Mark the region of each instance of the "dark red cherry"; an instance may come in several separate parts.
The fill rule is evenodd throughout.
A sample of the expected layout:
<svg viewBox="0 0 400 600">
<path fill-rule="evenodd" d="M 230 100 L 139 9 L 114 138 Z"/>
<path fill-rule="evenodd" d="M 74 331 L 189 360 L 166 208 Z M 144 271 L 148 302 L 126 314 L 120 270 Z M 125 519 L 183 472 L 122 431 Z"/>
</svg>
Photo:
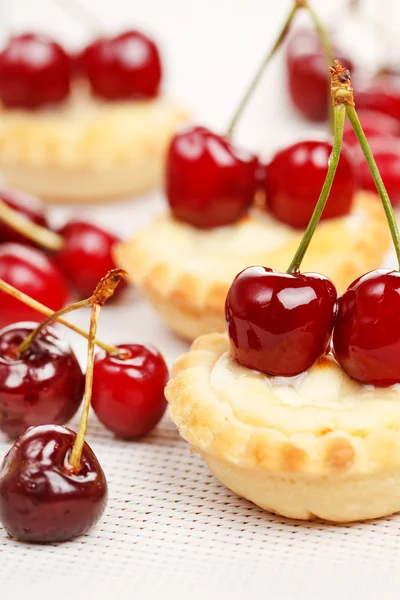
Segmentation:
<svg viewBox="0 0 400 600">
<path fill-rule="evenodd" d="M 129 30 L 115 37 L 98 39 L 87 47 L 81 54 L 81 63 L 90 83 L 93 94 L 108 100 L 120 100 L 138 98 L 153 98 L 158 95 L 162 74 L 161 60 L 157 46 L 150 38 L 136 30 Z"/>
<path fill-rule="evenodd" d="M 400 91 L 390 87 L 377 86 L 358 92 L 357 97 L 357 110 L 362 109 L 367 109 L 386 114 L 399 121 L 400 121 Z"/>
<path fill-rule="evenodd" d="M 329 341 L 334 323 L 337 295 L 336 290 L 332 282 L 321 274 L 307 273 L 293 275 L 280 273 L 264 267 L 254 266 L 246 269 L 237 275 L 228 291 L 225 312 L 232 356 L 242 365 L 274 376 L 294 376 L 307 370 L 325 351 Z"/>
<path fill-rule="evenodd" d="M 64 277 L 48 256 L 36 249 L 13 243 L 0 244 L 0 278 L 29 296 L 56 311 L 63 307 L 66 303 L 68 295 L 68 289 Z M 42 315 L 28 306 L 4 292 L 0 291 L 0 327 L 19 321 L 42 321 Z"/>
<path fill-rule="evenodd" d="M 167 157 L 166 176 L 166 192 L 168 201 L 173 214 L 176 218 L 199 228 L 211 228 L 230 224 L 245 214 L 253 202 L 256 190 L 259 165 L 257 157 L 232 145 L 228 139 L 216 134 L 204 127 L 193 126 L 175 135 L 170 145 Z"/>
<path fill-rule="evenodd" d="M 68 96 L 70 89 L 70 58 L 60 45 L 49 36 L 29 33 L 13 36 L 0 54 L 0 97 L 3 104 L 9 108 L 33 109 L 47 104 L 58 103 L 62 101 Z"/>
<path fill-rule="evenodd" d="M 332 144 L 326 141 L 307 140 L 292 145 L 278 152 L 266 167 L 265 178 L 266 203 L 269 210 L 277 219 L 293 227 L 304 229 L 308 224 L 316 204 L 326 176 Z M 353 197 L 357 187 L 357 179 L 352 158 L 347 150 L 343 148 L 330 194 L 326 206 L 322 215 L 322 219 L 338 217 L 348 214 L 351 209 Z"/>
<path fill-rule="evenodd" d="M 11 208 L 17 211 L 33 223 L 49 228 L 49 224 L 47 220 L 45 211 L 43 206 L 39 199 L 20 191 L 10 190 L 4 188 L 0 190 L 0 199 Z M 36 246 L 33 241 L 19 233 L 14 229 L 10 227 L 0 219 L 0 242 L 14 242 Z"/>
<path fill-rule="evenodd" d="M 383 113 L 366 109 L 360 109 L 357 113 L 365 134 L 368 140 L 373 137 L 395 138 L 400 136 L 400 122 L 392 117 Z M 359 143 L 350 122 L 346 119 L 344 131 L 343 140 L 348 146 L 359 148 Z"/>
<path fill-rule="evenodd" d="M 80 472 L 76 475 L 72 470 L 68 461 L 76 436 L 75 432 L 67 428 L 54 425 L 44 425 L 31 428 L 18 439 L 5 457 L 0 470 L 0 521 L 9 535 L 20 540 L 28 542 L 47 543 L 62 542 L 87 533 L 101 518 L 107 502 L 107 482 L 103 471 L 95 455 L 87 443 L 84 444 Z"/>
<path fill-rule="evenodd" d="M 75 355 L 67 342 L 62 341 L 56 334 L 53 328 L 49 327 L 33 341 L 22 357 L 16 357 L 15 350 L 35 327 L 38 323 L 17 323 L 0 330 L 0 429 L 9 436 L 15 438 L 32 426 L 51 423 L 63 425 L 71 419 L 79 408 L 82 399 L 84 387 L 84 377 Z"/>
<path fill-rule="evenodd" d="M 95 359 L 92 397 L 92 406 L 99 420 L 111 431 L 121 438 L 133 439 L 145 436 L 157 425 L 166 410 L 166 402 L 164 391 L 168 378 L 168 369 L 162 356 L 154 347 L 135 344 L 124 344 L 117 346 L 127 352 L 126 358 L 119 358 L 115 356 L 99 352 Z"/>
<path fill-rule="evenodd" d="M 102 277 L 109 271 L 116 268 L 113 256 L 113 246 L 120 241 L 118 237 L 93 224 L 80 220 L 71 220 L 59 232 L 64 238 L 65 244 L 55 257 L 56 263 L 72 284 L 81 298 L 89 297 Z M 125 285 L 122 281 L 115 293 L 114 298 L 120 294 Z"/>
<path fill-rule="evenodd" d="M 327 118 L 329 102 L 329 74 L 327 68 L 327 62 L 317 35 L 312 30 L 302 29 L 295 32 L 289 41 L 286 58 L 287 64 L 287 79 L 290 97 L 294 105 L 304 118 L 314 121 L 320 121 Z M 352 71 L 353 67 L 351 61 L 335 48 L 335 57 L 343 64 Z"/>
<path fill-rule="evenodd" d="M 374 156 L 377 165 L 392 203 L 397 205 L 400 204 L 400 140 L 396 138 L 380 137 L 371 137 L 368 141 Z M 376 187 L 368 167 L 368 165 L 361 151 L 353 153 L 356 160 L 358 182 L 361 188 L 376 192 Z"/>
<path fill-rule="evenodd" d="M 334 353 L 343 370 L 351 377 L 365 384 L 370 384 L 380 386 L 389 386 L 400 382 L 400 272 L 380 269 L 368 273 L 354 281 L 339 299 L 337 317 L 333 339 Z"/>
</svg>

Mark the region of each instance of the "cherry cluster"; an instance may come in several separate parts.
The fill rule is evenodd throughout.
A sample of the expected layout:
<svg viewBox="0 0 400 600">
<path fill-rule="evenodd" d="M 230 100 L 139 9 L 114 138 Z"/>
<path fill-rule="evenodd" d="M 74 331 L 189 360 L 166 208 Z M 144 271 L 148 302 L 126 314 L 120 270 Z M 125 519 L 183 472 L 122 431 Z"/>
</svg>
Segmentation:
<svg viewBox="0 0 400 600">
<path fill-rule="evenodd" d="M 0 54 L 0 99 L 5 107 L 16 109 L 36 109 L 45 105 L 61 103 L 69 96 L 73 79 L 86 79 L 94 96 L 110 101 L 154 98 L 158 95 L 162 74 L 161 60 L 157 46 L 149 37 L 136 30 L 130 30 L 113 37 L 104 36 L 92 42 L 76 55 L 71 55 L 58 43 L 47 35 L 28 33 L 12 36 Z"/>
<path fill-rule="evenodd" d="M 107 499 L 107 484 L 103 470 L 90 447 L 84 442 L 90 405 L 104 425 L 117 436 L 126 439 L 136 439 L 147 435 L 157 424 L 165 412 L 166 404 L 164 390 L 168 377 L 168 369 L 162 356 L 154 347 L 137 344 L 107 345 L 95 338 L 99 309 L 114 292 L 124 272 L 117 268 L 101 280 L 94 293 L 85 303 L 93 307 L 89 336 L 86 379 L 68 342 L 59 337 L 49 324 L 60 315 L 82 306 L 81 302 L 53 314 L 39 326 L 35 323 L 14 323 L 0 331 L 0 430 L 13 438 L 20 436 L 6 456 L 0 469 L 0 520 L 9 534 L 24 541 L 45 542 L 63 541 L 85 533 L 97 522 L 104 510 Z M 63 426 L 75 414 L 84 397 L 84 406 L 78 434 Z M 104 348 L 98 354 L 94 354 L 95 342 Z"/>
<path fill-rule="evenodd" d="M 81 219 L 73 219 L 56 232 L 51 229 L 43 206 L 37 198 L 9 190 L 0 190 L 0 278 L 40 302 L 56 310 L 65 305 L 69 292 L 69 284 L 75 294 L 82 298 L 88 297 L 104 273 L 114 268 L 113 247 L 119 240 L 117 236 L 98 226 Z M 19 302 L 12 297 L 0 291 L 0 327 L 15 321 L 36 320 L 39 314 L 30 307 Z M 117 291 L 117 295 L 121 292 L 125 284 L 121 284 Z M 41 244 L 45 251 L 38 248 Z"/>
</svg>

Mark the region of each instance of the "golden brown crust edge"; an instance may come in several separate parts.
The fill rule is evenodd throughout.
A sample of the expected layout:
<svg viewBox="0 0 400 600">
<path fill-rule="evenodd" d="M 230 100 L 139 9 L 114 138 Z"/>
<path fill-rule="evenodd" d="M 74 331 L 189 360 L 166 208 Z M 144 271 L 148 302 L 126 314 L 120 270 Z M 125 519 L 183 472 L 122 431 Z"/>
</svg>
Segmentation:
<svg viewBox="0 0 400 600">
<path fill-rule="evenodd" d="M 132 282 L 140 287 L 168 326 L 180 336 L 191 341 L 200 335 L 213 331 L 224 332 L 224 304 L 230 282 L 211 280 L 207 282 L 190 273 L 178 271 L 176 265 L 163 260 L 160 256 L 148 251 L 142 241 L 152 235 L 152 224 L 130 240 L 116 247 L 115 254 L 117 264 L 126 269 Z M 312 243 L 303 264 L 303 271 L 318 271 L 330 277 L 340 293 L 345 290 L 352 281 L 367 271 L 379 267 L 390 242 L 390 237 L 384 212 L 377 195 L 366 192 L 358 192 L 356 203 L 369 215 L 368 224 L 344 245 L 341 229 L 335 229 L 335 222 L 326 222 L 322 225 L 320 238 L 316 237 L 316 243 Z M 295 235 L 293 241 L 276 251 L 260 257 L 260 263 L 280 270 L 285 270 L 294 254 L 299 239 Z M 327 251 L 324 230 L 329 238 L 329 251 Z"/>
<path fill-rule="evenodd" d="M 178 359 L 173 369 L 172 376 L 166 388 L 170 417 L 177 426 L 181 435 L 198 451 L 242 468 L 266 470 L 270 473 L 335 476 L 349 476 L 371 474 L 400 468 L 400 439 L 397 428 L 380 428 L 376 430 L 355 432 L 340 430 L 323 432 L 287 434 L 276 429 L 246 424 L 236 418 L 229 404 L 223 401 L 211 388 L 209 382 L 211 370 L 216 361 L 228 348 L 227 334 L 214 334 L 201 337 L 194 342 L 189 352 Z"/>
</svg>

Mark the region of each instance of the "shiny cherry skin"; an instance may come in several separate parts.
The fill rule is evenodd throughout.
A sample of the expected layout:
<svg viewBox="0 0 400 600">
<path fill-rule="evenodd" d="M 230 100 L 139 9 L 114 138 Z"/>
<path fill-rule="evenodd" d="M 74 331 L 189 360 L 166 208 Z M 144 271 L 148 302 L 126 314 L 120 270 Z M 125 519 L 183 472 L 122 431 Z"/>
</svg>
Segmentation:
<svg viewBox="0 0 400 600">
<path fill-rule="evenodd" d="M 369 384 L 379 386 L 389 386 L 400 382 L 400 272 L 383 269 L 379 269 L 370 272 L 355 280 L 339 299 L 337 317 L 333 339 L 334 354 L 345 373 L 364 384 Z"/>
<path fill-rule="evenodd" d="M 12 324 L 0 331 L 0 430 L 6 433 L 9 437 L 16 438 L 32 426 L 51 423 L 63 425 L 73 417 L 82 402 L 84 386 L 84 377 L 75 355 L 67 342 L 62 341 L 56 334 L 53 328 L 49 327 L 33 341 L 26 353 L 18 358 L 14 351 L 38 324 L 29 322 Z"/>
<path fill-rule="evenodd" d="M 129 30 L 115 37 L 101 38 L 89 45 L 81 54 L 80 60 L 90 84 L 93 94 L 109 101 L 117 100 L 154 98 L 158 95 L 162 74 L 161 60 L 157 46 L 149 37 L 136 30 Z"/>
<path fill-rule="evenodd" d="M 29 296 L 56 311 L 65 306 L 68 296 L 68 290 L 66 282 L 62 274 L 47 255 L 36 249 L 13 243 L 0 244 L 0 278 Z M 42 314 L 4 292 L 0 290 L 0 327 L 19 321 L 40 321 L 44 318 Z"/>
<path fill-rule="evenodd" d="M 255 266 L 246 269 L 236 276 L 227 294 L 225 312 L 227 326 L 232 356 L 243 366 L 276 376 L 295 376 L 307 370 L 325 352 L 330 339 L 334 323 L 336 309 L 337 293 L 333 283 L 327 278 L 317 273 L 284 274 L 265 267 Z"/>
<path fill-rule="evenodd" d="M 118 237 L 91 223 L 80 220 L 71 220 L 58 232 L 63 236 L 65 243 L 64 247 L 58 252 L 54 258 L 58 266 L 72 284 L 82 299 L 89 297 L 102 277 L 110 270 L 116 268 L 113 256 L 113 246 L 120 241 Z M 116 291 L 115 298 L 119 296 L 125 286 L 123 281 Z"/>
<path fill-rule="evenodd" d="M 395 138 L 400 136 L 400 122 L 392 117 L 383 113 L 366 109 L 360 109 L 357 113 L 365 134 L 368 140 L 373 137 Z M 350 122 L 346 119 L 344 131 L 343 140 L 348 146 L 359 148 L 359 143 Z"/>
<path fill-rule="evenodd" d="M 371 137 L 368 141 L 374 156 L 377 165 L 392 203 L 396 205 L 400 205 L 400 140 L 396 138 L 380 137 Z M 361 188 L 367 190 L 376 192 L 376 187 L 362 152 L 358 151 L 353 154 L 356 160 L 358 181 Z"/>
<path fill-rule="evenodd" d="M 69 465 L 68 460 L 76 437 L 76 433 L 65 427 L 54 425 L 43 425 L 28 429 L 14 444 L 3 460 L 0 470 L 0 521 L 9 535 L 24 542 L 48 543 L 63 542 L 87 533 L 101 518 L 107 503 L 107 481 L 98 460 L 89 445 L 85 443 L 83 449 L 80 472 L 75 474 Z"/>
<path fill-rule="evenodd" d="M 306 140 L 292 145 L 278 152 L 266 167 L 265 178 L 266 205 L 269 211 L 279 220 L 295 228 L 304 229 L 308 224 L 316 204 L 327 173 L 329 156 L 333 145 L 328 141 Z M 343 148 L 330 194 L 321 219 L 327 219 L 347 215 L 351 209 L 353 197 L 357 187 L 357 178 L 352 158 L 347 150 Z"/>
<path fill-rule="evenodd" d="M 92 406 L 99 420 L 111 431 L 119 437 L 126 439 L 133 439 L 140 438 L 150 433 L 163 416 L 167 405 L 164 392 L 168 377 L 168 369 L 162 356 L 154 347 L 137 344 L 122 344 L 117 347 L 126 352 L 126 357 L 120 358 L 109 354 L 99 353 L 95 358 L 92 398 Z"/>
<path fill-rule="evenodd" d="M 303 117 L 312 121 L 320 121 L 327 119 L 329 102 L 329 77 L 326 59 L 323 53 L 318 37 L 314 31 L 305 29 L 300 29 L 293 34 L 287 47 L 286 64 L 287 81 L 289 94 L 293 104 Z M 335 48 L 335 57 L 339 57 L 340 62 L 352 71 L 353 66 L 350 60 Z"/>
<path fill-rule="evenodd" d="M 50 227 L 46 217 L 46 213 L 42 204 L 39 199 L 20 191 L 10 190 L 4 188 L 0 190 L 0 199 L 10 207 L 18 212 L 30 221 L 41 226 L 48 228 Z M 35 242 L 24 236 L 13 229 L 0 219 L 0 242 L 15 242 L 29 245 L 36 246 Z"/>
<path fill-rule="evenodd" d="M 34 109 L 47 104 L 59 103 L 66 99 L 70 91 L 70 58 L 63 48 L 50 37 L 46 35 L 27 33 L 12 37 L 5 48 L 0 54 L 0 97 L 3 104 L 8 108 Z"/>
<path fill-rule="evenodd" d="M 257 186 L 259 163 L 257 157 L 232 145 L 229 140 L 201 126 L 193 126 L 180 132 L 172 139 L 167 156 L 166 175 L 166 191 L 168 202 L 174 217 L 198 228 L 211 228 L 230 224 L 244 215 L 253 202 Z"/>
<path fill-rule="evenodd" d="M 376 86 L 361 91 L 357 93 L 357 110 L 362 109 L 368 109 L 388 115 L 397 120 L 400 121 L 400 90 L 388 87 Z"/>
</svg>

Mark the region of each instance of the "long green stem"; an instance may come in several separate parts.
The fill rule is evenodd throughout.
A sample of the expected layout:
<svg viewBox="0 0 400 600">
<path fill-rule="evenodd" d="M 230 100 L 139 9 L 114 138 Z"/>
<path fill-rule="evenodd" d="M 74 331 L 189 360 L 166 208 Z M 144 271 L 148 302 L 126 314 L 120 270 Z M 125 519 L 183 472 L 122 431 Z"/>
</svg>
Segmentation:
<svg viewBox="0 0 400 600">
<path fill-rule="evenodd" d="M 333 148 L 329 160 L 329 165 L 327 174 L 317 203 L 309 223 L 298 248 L 294 257 L 287 271 L 289 273 L 298 273 L 302 261 L 311 241 L 324 209 L 329 196 L 340 157 L 346 112 L 346 108 L 344 104 L 339 104 L 334 107 L 334 139 Z"/>
<path fill-rule="evenodd" d="M 400 236 L 399 231 L 391 203 L 391 202 L 380 174 L 371 150 L 362 128 L 355 109 L 353 105 L 347 105 L 346 108 L 347 115 L 362 149 L 367 162 L 383 206 L 391 233 L 399 267 L 400 269 Z"/>
<path fill-rule="evenodd" d="M 286 20 L 281 31 L 272 47 L 266 56 L 264 57 L 239 104 L 231 120 L 227 130 L 228 135 L 232 135 L 233 132 L 250 98 L 258 84 L 264 72 L 270 61 L 282 44 L 286 37 L 290 28 L 291 23 L 298 10 L 303 6 L 296 1 Z"/>
<path fill-rule="evenodd" d="M 55 321 L 57 321 L 59 317 L 79 309 L 86 307 L 91 306 L 92 302 L 91 298 L 86 299 L 67 306 L 63 308 L 49 316 L 42 322 L 29 334 L 26 337 L 20 344 L 17 349 L 16 352 L 18 356 L 22 356 L 29 348 L 32 343 L 45 328 Z"/>
<path fill-rule="evenodd" d="M 9 284 L 0 278 L 0 290 L 8 294 L 35 310 L 50 317 L 54 316 L 54 311 Z M 83 330 L 77 326 L 61 318 L 57 318 L 57 322 L 67 327 L 88 340 L 88 334 Z M 118 348 L 96 339 L 95 343 L 109 354 L 114 354 L 119 352 Z"/>
</svg>

